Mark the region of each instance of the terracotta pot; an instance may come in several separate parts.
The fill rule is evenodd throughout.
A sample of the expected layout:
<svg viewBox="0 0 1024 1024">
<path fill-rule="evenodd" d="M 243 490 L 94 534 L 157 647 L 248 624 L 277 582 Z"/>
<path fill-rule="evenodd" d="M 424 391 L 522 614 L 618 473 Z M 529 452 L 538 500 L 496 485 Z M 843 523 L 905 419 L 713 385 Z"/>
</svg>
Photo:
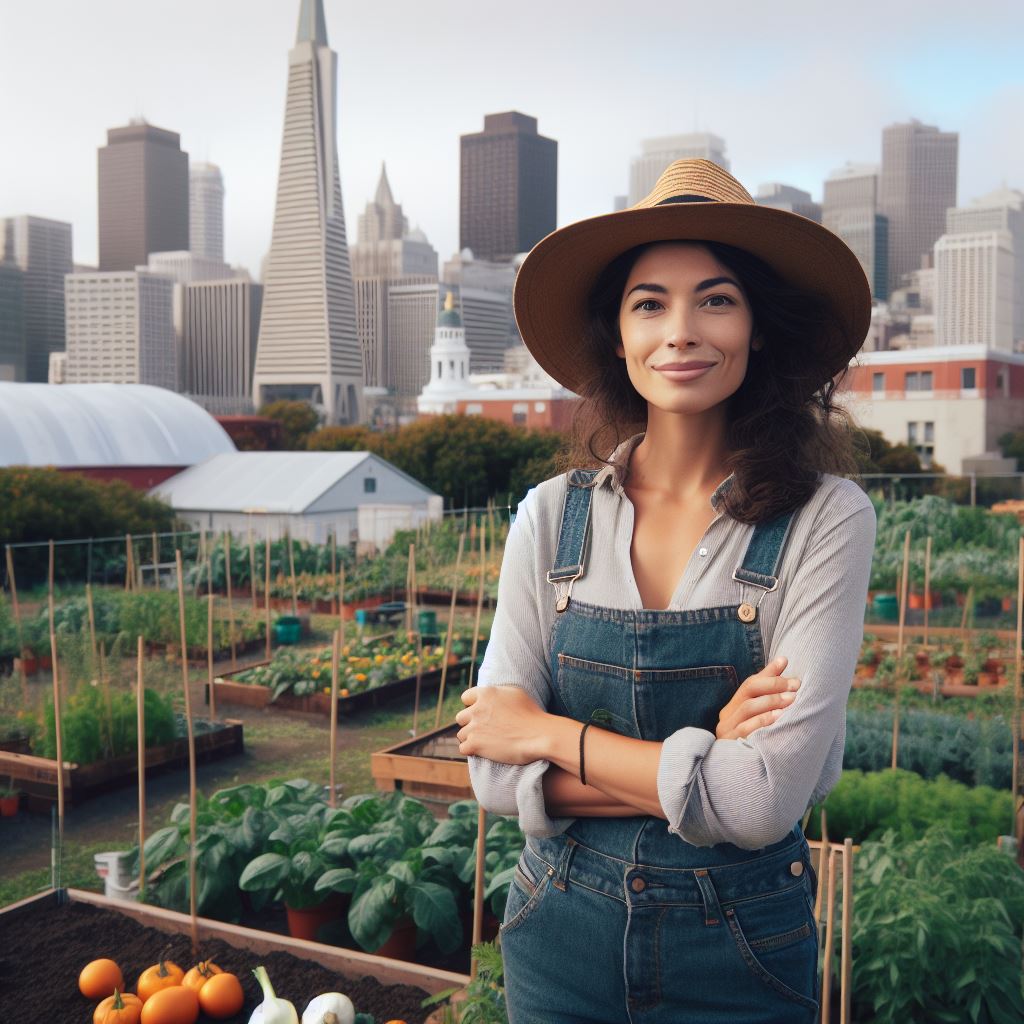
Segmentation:
<svg viewBox="0 0 1024 1024">
<path fill-rule="evenodd" d="M 868 679 L 876 677 L 877 671 L 877 662 L 870 664 L 858 664 L 855 675 L 858 677 Z"/>
<path fill-rule="evenodd" d="M 390 936 L 383 945 L 374 951 L 374 955 L 408 961 L 415 960 L 417 933 L 416 923 L 409 917 L 402 917 L 396 924 Z"/>
<path fill-rule="evenodd" d="M 31 676 L 37 673 L 39 669 L 39 661 L 33 654 L 27 654 L 14 660 L 16 668 L 24 672 L 25 676 Z"/>
<path fill-rule="evenodd" d="M 13 817 L 18 814 L 20 799 L 20 795 L 16 794 L 12 796 L 0 798 L 0 817 Z"/>
<path fill-rule="evenodd" d="M 958 671 L 963 669 L 964 663 L 962 657 L 955 655 L 951 655 L 945 661 L 944 666 L 947 671 Z"/>
<path fill-rule="evenodd" d="M 908 608 L 919 610 L 925 608 L 925 594 L 912 592 L 908 595 Z M 940 601 L 939 595 L 934 591 L 930 591 L 928 595 L 927 606 L 929 610 L 933 609 L 939 605 Z"/>
<path fill-rule="evenodd" d="M 308 908 L 293 908 L 286 905 L 286 911 L 289 933 L 293 937 L 317 942 L 317 934 L 320 928 L 343 917 L 351 898 L 339 893 L 330 897 L 322 903 Z"/>
<path fill-rule="evenodd" d="M 921 672 L 927 672 L 931 666 L 930 654 L 926 651 L 915 652 L 915 662 L 917 669 Z"/>
</svg>

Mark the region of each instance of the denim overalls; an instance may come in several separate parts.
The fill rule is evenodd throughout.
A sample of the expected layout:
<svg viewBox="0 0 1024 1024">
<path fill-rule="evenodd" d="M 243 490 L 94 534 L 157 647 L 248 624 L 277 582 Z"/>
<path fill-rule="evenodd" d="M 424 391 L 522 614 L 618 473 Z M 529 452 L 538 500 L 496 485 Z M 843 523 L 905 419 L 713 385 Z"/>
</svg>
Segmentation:
<svg viewBox="0 0 1024 1024">
<path fill-rule="evenodd" d="M 621 1024 L 796 1024 L 817 1018 L 817 932 L 812 910 L 814 885 L 807 845 L 798 824 L 783 841 L 753 852 L 726 843 L 698 848 L 668 832 L 665 820 L 644 816 L 627 818 L 579 818 L 564 834 L 551 838 L 528 837 L 510 892 L 501 933 L 510 1024 Z M 587 605 L 571 599 L 572 582 L 584 573 L 594 472 L 577 470 L 570 473 L 554 565 L 547 578 L 556 588 L 558 616 L 550 638 L 552 712 L 645 740 L 662 740 L 687 725 L 715 731 L 718 713 L 743 679 L 764 668 L 765 658 L 756 602 L 777 586 L 776 572 L 794 512 L 755 527 L 741 566 L 736 569 L 738 604 L 682 611 L 620 610 Z"/>
</svg>

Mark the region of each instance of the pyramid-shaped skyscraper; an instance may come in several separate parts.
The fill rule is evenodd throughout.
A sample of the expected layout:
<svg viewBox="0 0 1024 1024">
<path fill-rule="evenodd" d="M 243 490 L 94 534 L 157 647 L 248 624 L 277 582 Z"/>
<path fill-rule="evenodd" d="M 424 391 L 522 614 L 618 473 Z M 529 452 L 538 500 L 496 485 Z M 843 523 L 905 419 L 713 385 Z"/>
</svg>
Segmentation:
<svg viewBox="0 0 1024 1024">
<path fill-rule="evenodd" d="M 289 54 L 288 88 L 272 241 L 264 282 L 265 290 L 253 383 L 256 406 L 279 399 L 304 399 L 324 408 L 327 423 L 358 422 L 362 414 L 363 360 L 356 329 L 355 303 L 344 219 L 337 147 L 337 55 L 328 47 L 323 0 L 302 0 L 296 42 Z"/>
</svg>

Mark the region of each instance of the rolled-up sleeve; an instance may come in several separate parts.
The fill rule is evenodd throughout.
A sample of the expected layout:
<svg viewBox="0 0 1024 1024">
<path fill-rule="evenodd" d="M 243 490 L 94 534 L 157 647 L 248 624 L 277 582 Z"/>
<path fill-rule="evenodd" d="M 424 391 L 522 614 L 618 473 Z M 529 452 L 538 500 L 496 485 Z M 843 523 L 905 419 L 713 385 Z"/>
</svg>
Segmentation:
<svg viewBox="0 0 1024 1024">
<path fill-rule="evenodd" d="M 543 707 L 547 708 L 551 697 L 550 669 L 546 659 L 547 631 L 541 616 L 534 523 L 530 511 L 532 490 L 520 504 L 506 541 L 500 575 L 496 611 L 484 659 L 478 675 L 478 686 L 513 685 L 525 690 Z M 511 765 L 471 755 L 468 760 L 471 781 L 476 798 L 483 807 L 495 813 L 518 817 L 521 830 L 528 835 L 549 836 L 561 833 L 573 822 L 574 818 L 552 818 L 547 815 L 542 786 L 544 774 L 551 762 L 540 760 L 523 765 Z"/>
<path fill-rule="evenodd" d="M 831 747 L 843 736 L 846 704 L 862 639 L 864 612 L 876 526 L 875 512 L 866 496 L 851 485 L 818 515 L 823 524 L 812 532 L 789 579 L 768 657 L 787 656 L 786 676 L 802 680 L 795 700 L 776 721 L 743 740 L 717 740 L 712 732 L 688 727 L 671 734 L 663 744 L 657 779 L 659 799 L 672 832 L 697 847 L 727 842 L 746 849 L 758 849 L 782 839 L 805 812 L 814 794 L 819 799 L 838 779 L 821 779 Z"/>
</svg>

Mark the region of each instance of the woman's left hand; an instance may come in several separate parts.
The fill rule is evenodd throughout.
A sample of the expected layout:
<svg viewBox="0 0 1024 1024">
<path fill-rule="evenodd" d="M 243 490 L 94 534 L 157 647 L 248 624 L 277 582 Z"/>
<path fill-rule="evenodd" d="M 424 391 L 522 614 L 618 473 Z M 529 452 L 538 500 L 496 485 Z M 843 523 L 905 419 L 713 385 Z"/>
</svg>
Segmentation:
<svg viewBox="0 0 1024 1024">
<path fill-rule="evenodd" d="M 461 699 L 468 706 L 456 715 L 456 722 L 462 727 L 457 734 L 460 753 L 509 764 L 526 764 L 543 757 L 542 750 L 545 722 L 549 716 L 525 690 L 513 685 L 471 687 L 462 694 Z"/>
</svg>

